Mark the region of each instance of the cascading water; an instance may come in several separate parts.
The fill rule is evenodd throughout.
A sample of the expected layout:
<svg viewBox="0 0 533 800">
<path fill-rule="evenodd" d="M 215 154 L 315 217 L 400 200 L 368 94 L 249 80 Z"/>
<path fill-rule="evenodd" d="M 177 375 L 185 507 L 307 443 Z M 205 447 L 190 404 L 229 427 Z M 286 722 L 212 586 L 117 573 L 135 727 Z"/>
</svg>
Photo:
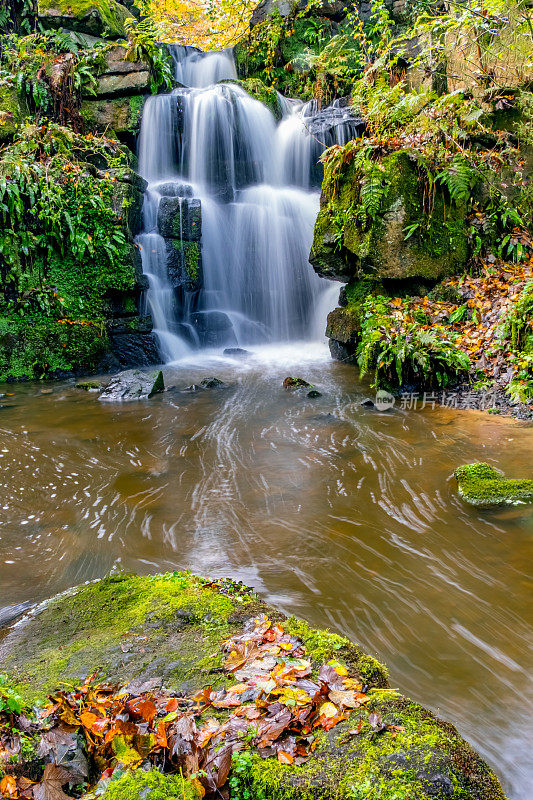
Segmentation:
<svg viewBox="0 0 533 800">
<path fill-rule="evenodd" d="M 163 358 L 167 361 L 178 360 L 194 346 L 218 347 L 323 338 L 325 305 L 332 306 L 339 286 L 318 277 L 309 264 L 308 259 L 319 202 L 320 170 L 317 160 L 324 147 L 337 142 L 342 144 L 357 133 L 359 123 L 340 104 L 321 112 L 314 100 L 306 104 L 280 97 L 281 122 L 277 125 L 272 112 L 234 83 L 217 83 L 237 77 L 231 52 L 202 53 L 191 47 L 171 47 L 179 87 L 170 94 L 148 98 L 144 109 L 139 147 L 140 172 L 149 183 L 144 208 L 144 231 L 138 239 L 149 284 L 148 301 Z"/>
</svg>

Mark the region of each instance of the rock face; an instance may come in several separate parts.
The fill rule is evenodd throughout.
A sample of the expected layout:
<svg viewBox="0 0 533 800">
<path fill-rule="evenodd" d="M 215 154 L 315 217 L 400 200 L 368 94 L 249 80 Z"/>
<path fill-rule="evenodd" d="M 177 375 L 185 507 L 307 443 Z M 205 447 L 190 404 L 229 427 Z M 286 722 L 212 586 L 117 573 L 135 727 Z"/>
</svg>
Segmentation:
<svg viewBox="0 0 533 800">
<path fill-rule="evenodd" d="M 192 187 L 186 184 L 168 183 L 157 187 L 162 196 L 158 207 L 157 227 L 160 234 L 165 239 L 168 277 L 174 289 L 183 288 L 188 291 L 193 291 L 201 286 L 201 227 L 202 221 L 200 200 L 192 197 Z"/>
<path fill-rule="evenodd" d="M 493 467 L 485 463 L 472 463 L 458 468 L 454 474 L 457 481 L 459 494 L 465 501 L 471 505 L 484 508 L 525 503 L 533 503 L 533 480 L 525 479 L 508 479 L 501 473 Z"/>
<path fill-rule="evenodd" d="M 124 23 L 127 18 L 134 18 L 127 8 L 114 0 L 38 0 L 38 18 L 43 28 L 52 29 L 64 28 L 95 37 L 111 38 L 125 35 Z"/>
<path fill-rule="evenodd" d="M 110 130 L 135 150 L 135 137 L 139 131 L 143 104 L 146 96 L 150 93 L 151 83 L 150 67 L 147 62 L 125 60 L 126 48 L 117 44 L 105 50 L 104 55 L 105 65 L 99 76 L 95 99 L 91 94 L 84 98 L 81 107 L 81 114 L 88 126 L 100 131 Z"/>
<path fill-rule="evenodd" d="M 229 580 L 211 581 L 185 573 L 144 577 L 120 575 L 80 587 L 41 606 L 9 632 L 0 645 L 0 665 L 27 700 L 37 700 L 54 691 L 60 682 L 78 686 L 98 667 L 99 681 L 126 684 L 129 695 L 162 691 L 189 695 L 206 688 L 217 709 L 207 707 L 207 718 L 215 713 L 223 725 L 238 705 L 250 711 L 252 727 L 248 739 L 235 738 L 235 750 L 244 751 L 247 767 L 234 775 L 232 787 L 253 797 L 317 800 L 373 797 L 415 800 L 454 798 L 458 800 L 505 800 L 497 778 L 450 724 L 438 720 L 433 714 L 388 687 L 386 670 L 380 663 L 342 636 L 310 628 L 305 622 L 286 616 L 256 599 L 254 594 Z M 275 757 L 277 749 L 294 747 L 283 723 L 268 738 L 274 747 L 257 750 L 255 728 L 269 729 L 268 717 L 283 712 L 285 700 L 290 718 L 295 709 L 290 693 L 301 691 L 298 708 L 306 709 L 307 699 L 322 686 L 325 693 L 316 713 L 332 713 L 346 702 L 345 714 L 330 725 L 315 726 L 309 734 L 317 744 L 300 766 L 281 763 L 291 759 Z M 110 784 L 106 798 L 144 798 L 165 788 L 172 797 L 172 777 L 158 777 L 139 771 L 121 779 L 127 792 L 121 794 Z M 253 665 L 247 655 L 234 665 L 222 649 L 221 640 L 238 641 L 245 631 L 248 639 L 260 644 Z M 262 630 L 271 631 L 274 638 L 282 631 L 285 649 L 274 647 L 263 638 Z M 305 690 L 297 677 L 283 678 L 288 665 L 306 672 Z M 225 691 L 240 681 L 238 700 Z M 262 669 L 263 689 L 252 674 Z M 287 648 L 296 655 L 287 663 Z M 278 678 L 267 682 L 272 671 Z M 364 702 L 355 701 L 355 690 Z M 265 647 L 275 654 L 266 656 Z"/>
<path fill-rule="evenodd" d="M 379 175 L 366 176 L 350 161 L 344 164 L 336 175 L 326 172 L 310 258 L 315 270 L 322 276 L 344 281 L 367 274 L 378 280 L 391 281 L 425 280 L 430 284 L 462 270 L 467 261 L 468 253 L 464 209 L 455 208 L 453 218 L 449 219 L 443 196 L 437 193 L 428 229 L 421 236 L 417 231 L 422 229 L 424 218 L 423 202 L 419 191 L 416 167 L 405 154 L 393 154 L 383 159 Z M 377 182 L 376 192 L 380 197 L 379 208 L 370 220 L 358 212 L 363 207 L 361 193 L 363 183 L 367 186 L 370 180 Z"/>
</svg>

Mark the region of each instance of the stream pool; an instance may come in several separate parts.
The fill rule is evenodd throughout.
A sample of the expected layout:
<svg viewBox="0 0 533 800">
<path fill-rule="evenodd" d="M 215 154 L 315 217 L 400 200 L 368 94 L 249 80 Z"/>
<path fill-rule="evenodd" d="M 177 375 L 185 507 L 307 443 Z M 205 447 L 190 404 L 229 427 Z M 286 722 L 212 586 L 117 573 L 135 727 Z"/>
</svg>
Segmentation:
<svg viewBox="0 0 533 800">
<path fill-rule="evenodd" d="M 486 414 L 429 407 L 380 413 L 360 406 L 369 389 L 356 381 L 354 368 L 331 361 L 325 344 L 258 349 L 249 359 L 239 360 L 205 354 L 200 361 L 165 367 L 166 384 L 175 388 L 149 401 L 122 405 L 100 403 L 96 395 L 75 389 L 73 383 L 5 385 L 0 414 L 0 608 L 43 599 L 79 582 L 105 575 L 115 564 L 143 573 L 180 568 L 215 576 L 230 575 L 255 587 L 262 596 L 285 610 L 349 636 L 389 665 L 392 684 L 452 722 L 496 769 L 511 800 L 531 800 L 533 789 L 531 678 L 532 671 L 531 576 L 526 573 L 533 549 L 533 509 L 525 507 L 489 512 L 469 508 L 456 495 L 452 470 L 464 461 L 485 460 L 517 477 L 531 475 L 533 426 Z M 281 388 L 286 375 L 302 375 L 323 394 L 315 399 Z M 213 374 L 228 383 L 228 388 L 182 393 L 183 388 Z"/>
</svg>

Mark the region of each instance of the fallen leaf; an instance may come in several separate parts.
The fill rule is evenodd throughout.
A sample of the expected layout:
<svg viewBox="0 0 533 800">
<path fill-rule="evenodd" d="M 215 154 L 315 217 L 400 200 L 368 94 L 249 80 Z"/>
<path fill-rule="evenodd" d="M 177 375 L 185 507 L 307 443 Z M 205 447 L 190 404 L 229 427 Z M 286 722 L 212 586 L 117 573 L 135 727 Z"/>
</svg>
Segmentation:
<svg viewBox="0 0 533 800">
<path fill-rule="evenodd" d="M 46 764 L 42 781 L 34 787 L 33 792 L 34 800 L 64 800 L 69 797 L 63 791 L 62 787 L 69 782 L 71 775 L 68 771 L 61 767 L 51 764 Z"/>
</svg>

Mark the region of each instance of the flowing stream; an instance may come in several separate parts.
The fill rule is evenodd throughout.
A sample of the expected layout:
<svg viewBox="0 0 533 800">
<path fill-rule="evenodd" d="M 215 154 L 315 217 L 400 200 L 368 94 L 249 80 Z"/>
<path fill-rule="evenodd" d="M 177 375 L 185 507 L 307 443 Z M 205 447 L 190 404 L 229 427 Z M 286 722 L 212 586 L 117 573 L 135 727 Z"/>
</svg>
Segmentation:
<svg viewBox="0 0 533 800">
<path fill-rule="evenodd" d="M 530 475 L 533 427 L 504 418 L 443 408 L 376 412 L 360 406 L 370 389 L 356 380 L 355 368 L 331 361 L 323 336 L 325 315 L 339 289 L 316 277 L 306 261 L 318 202 L 316 158 L 323 144 L 352 135 L 356 122 L 339 106 L 324 112 L 281 99 L 284 115 L 278 125 L 268 110 L 232 84 L 215 84 L 235 75 L 229 54 L 202 55 L 190 47 L 175 51 L 176 74 L 187 87 L 147 101 L 140 148 L 141 169 L 149 182 L 140 245 L 150 285 L 148 300 L 157 331 L 169 391 L 146 402 L 119 405 L 99 403 L 95 395 L 75 389 L 72 384 L 5 386 L 0 404 L 0 622 L 31 604 L 80 582 L 105 575 L 114 565 L 143 573 L 177 569 L 241 579 L 284 610 L 346 634 L 389 665 L 392 685 L 448 718 L 494 766 L 512 800 L 530 800 L 533 795 L 531 703 L 532 674 L 531 577 L 526 570 L 533 554 L 533 511 L 529 506 L 488 512 L 469 508 L 456 496 L 453 469 L 466 461 L 485 460 L 515 476 Z M 203 288 L 175 287 L 169 274 L 168 245 L 157 224 L 162 198 L 177 203 L 178 212 L 201 201 Z M 286 375 L 301 375 L 322 392 L 316 399 L 281 388 Z M 226 383 L 222 388 L 193 392 L 186 388 L 213 374 Z M 227 345 L 247 345 L 249 357 L 221 355 Z"/>
</svg>

